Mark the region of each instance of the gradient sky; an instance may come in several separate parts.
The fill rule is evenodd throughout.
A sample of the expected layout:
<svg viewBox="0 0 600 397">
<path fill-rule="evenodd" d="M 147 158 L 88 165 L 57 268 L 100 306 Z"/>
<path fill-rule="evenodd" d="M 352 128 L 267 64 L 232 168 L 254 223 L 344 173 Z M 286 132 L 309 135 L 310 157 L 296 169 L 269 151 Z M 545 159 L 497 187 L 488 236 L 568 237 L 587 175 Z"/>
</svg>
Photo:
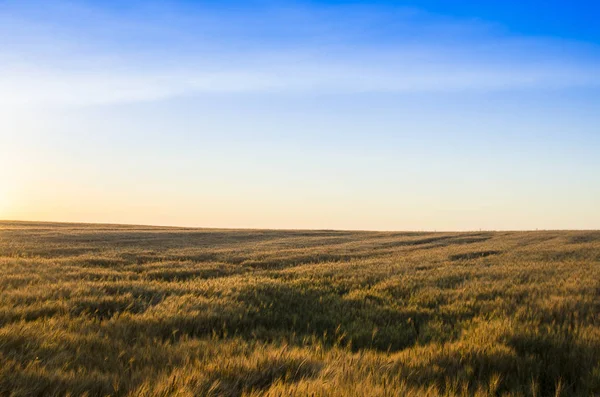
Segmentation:
<svg viewBox="0 0 600 397">
<path fill-rule="evenodd" d="M 393 230 L 562 229 L 600 229 L 600 5 L 595 2 L 537 1 L 406 1 L 338 1 L 320 2 L 294 1 L 0 1 L 0 219 L 75 221 L 216 227 L 364 229 Z"/>
</svg>

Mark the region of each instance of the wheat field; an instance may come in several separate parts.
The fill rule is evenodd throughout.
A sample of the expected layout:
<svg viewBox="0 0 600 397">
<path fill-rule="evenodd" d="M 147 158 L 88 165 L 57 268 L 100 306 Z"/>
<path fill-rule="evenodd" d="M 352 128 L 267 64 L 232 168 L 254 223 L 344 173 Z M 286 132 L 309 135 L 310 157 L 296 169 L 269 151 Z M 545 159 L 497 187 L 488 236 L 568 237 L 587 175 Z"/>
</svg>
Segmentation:
<svg viewBox="0 0 600 397">
<path fill-rule="evenodd" d="M 463 396 L 577 396 L 600 395 L 600 231 L 570 231 L 435 233 L 384 232 L 231 230 L 11 222 L 0 222 L 0 394 L 14 396 Z"/>
</svg>

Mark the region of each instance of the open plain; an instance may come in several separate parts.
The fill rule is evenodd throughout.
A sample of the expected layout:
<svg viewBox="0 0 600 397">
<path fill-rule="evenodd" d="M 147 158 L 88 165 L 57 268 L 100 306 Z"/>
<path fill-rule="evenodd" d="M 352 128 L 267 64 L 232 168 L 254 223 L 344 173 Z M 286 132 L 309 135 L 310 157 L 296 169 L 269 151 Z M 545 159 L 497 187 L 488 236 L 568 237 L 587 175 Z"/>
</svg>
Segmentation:
<svg viewBox="0 0 600 397">
<path fill-rule="evenodd" d="M 600 231 L 569 231 L 429 233 L 392 232 L 233 230 L 10 222 L 0 222 L 0 394 L 19 396 L 53 395 L 126 396 L 222 396 L 426 396 L 577 396 L 600 395 Z"/>
</svg>

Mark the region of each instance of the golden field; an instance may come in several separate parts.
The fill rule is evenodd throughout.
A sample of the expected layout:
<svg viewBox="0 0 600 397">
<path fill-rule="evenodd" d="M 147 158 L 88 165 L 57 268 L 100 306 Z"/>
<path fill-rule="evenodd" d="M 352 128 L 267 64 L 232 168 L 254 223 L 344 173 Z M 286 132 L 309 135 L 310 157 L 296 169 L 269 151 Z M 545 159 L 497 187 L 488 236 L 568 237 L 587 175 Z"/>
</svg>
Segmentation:
<svg viewBox="0 0 600 397">
<path fill-rule="evenodd" d="M 133 226 L 0 222 L 0 394 L 15 396 L 71 395 L 106 396 L 577 396 L 600 395 L 600 231 L 570 231 L 437 233 L 186 229 Z"/>
</svg>

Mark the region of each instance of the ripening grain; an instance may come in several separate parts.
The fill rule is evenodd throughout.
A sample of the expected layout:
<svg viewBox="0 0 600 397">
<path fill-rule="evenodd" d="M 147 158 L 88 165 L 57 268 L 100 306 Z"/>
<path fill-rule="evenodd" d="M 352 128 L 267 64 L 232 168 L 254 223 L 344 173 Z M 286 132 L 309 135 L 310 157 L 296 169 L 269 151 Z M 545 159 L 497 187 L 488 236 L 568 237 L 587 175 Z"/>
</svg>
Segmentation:
<svg viewBox="0 0 600 397">
<path fill-rule="evenodd" d="M 494 396 L 577 396 L 600 395 L 600 232 L 516 232 L 422 233 L 182 229 L 122 226 L 2 222 L 0 226 L 0 394 L 20 396 L 42 395 L 193 396 L 294 396 L 450 396 L 457 395 Z"/>
</svg>

